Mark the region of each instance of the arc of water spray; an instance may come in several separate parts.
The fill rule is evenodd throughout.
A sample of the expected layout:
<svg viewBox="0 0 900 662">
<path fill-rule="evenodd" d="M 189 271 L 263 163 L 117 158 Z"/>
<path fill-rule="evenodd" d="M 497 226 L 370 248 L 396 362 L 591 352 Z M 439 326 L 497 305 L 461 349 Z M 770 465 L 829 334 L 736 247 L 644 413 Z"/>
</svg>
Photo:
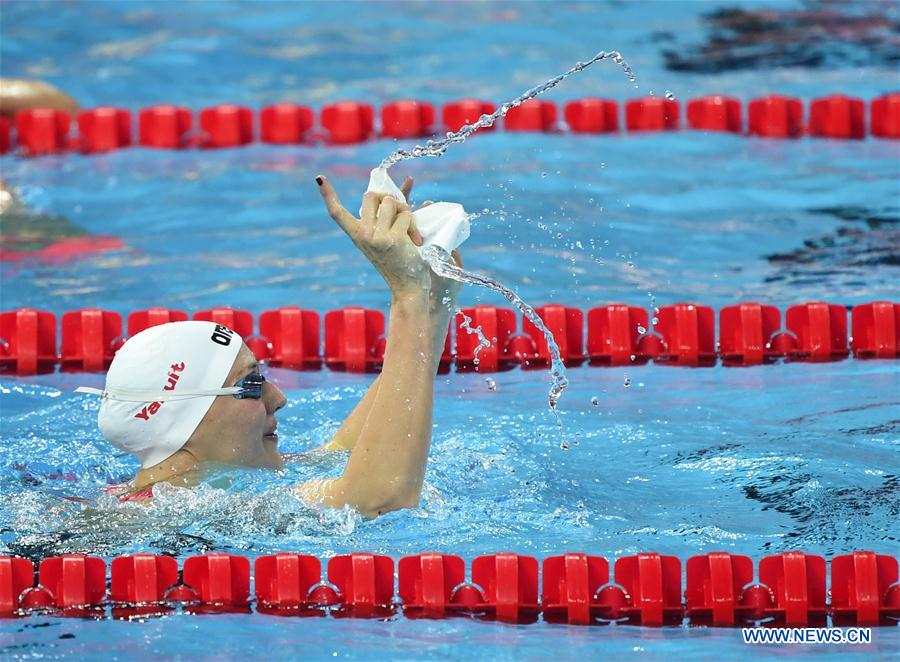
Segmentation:
<svg viewBox="0 0 900 662">
<path fill-rule="evenodd" d="M 400 161 L 427 156 L 438 157 L 443 155 L 451 144 L 462 143 L 476 130 L 493 125 L 496 120 L 506 115 L 511 109 L 520 105 L 526 101 L 536 97 L 551 89 L 573 74 L 581 71 L 600 60 L 611 59 L 622 67 L 626 75 L 633 84 L 636 79 L 635 74 L 618 51 L 602 51 L 586 62 L 580 62 L 565 72 L 525 92 L 521 95 L 503 104 L 493 113 L 480 116 L 478 120 L 472 124 L 464 126 L 456 132 L 448 132 L 445 137 L 439 140 L 429 140 L 423 145 L 417 145 L 409 150 L 398 149 L 383 160 L 380 167 L 387 170 Z"/>
<path fill-rule="evenodd" d="M 466 124 L 456 132 L 448 132 L 443 139 L 426 141 L 425 145 L 416 145 L 411 150 L 397 149 L 380 163 L 380 167 L 387 171 L 398 162 L 426 156 L 437 157 L 442 156 L 451 144 L 462 143 L 475 131 L 492 125 L 512 109 L 554 87 L 573 74 L 580 72 L 600 60 L 611 59 L 622 67 L 629 80 L 634 83 L 636 79 L 634 72 L 618 51 L 602 51 L 586 62 L 580 62 L 565 72 L 527 91 L 521 95 L 502 104 L 494 113 L 481 115 L 473 124 Z M 546 337 L 551 360 L 551 387 L 548 397 L 548 403 L 562 429 L 562 422 L 557 407 L 558 401 L 568 384 L 565 367 L 554 337 L 534 309 L 508 288 L 488 277 L 468 272 L 455 265 L 447 252 L 435 245 L 423 252 L 423 256 L 437 275 L 466 283 L 480 285 L 499 292 L 522 312 Z"/>
</svg>

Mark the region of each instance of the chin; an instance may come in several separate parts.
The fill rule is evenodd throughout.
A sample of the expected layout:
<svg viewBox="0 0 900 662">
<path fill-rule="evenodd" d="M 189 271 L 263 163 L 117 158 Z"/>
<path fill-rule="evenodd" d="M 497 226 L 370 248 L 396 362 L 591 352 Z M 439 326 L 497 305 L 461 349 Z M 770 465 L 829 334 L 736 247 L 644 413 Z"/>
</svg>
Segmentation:
<svg viewBox="0 0 900 662">
<path fill-rule="evenodd" d="M 284 461 L 273 445 L 271 449 L 266 448 L 266 454 L 262 464 L 263 468 L 274 470 L 278 470 L 283 469 Z"/>
</svg>

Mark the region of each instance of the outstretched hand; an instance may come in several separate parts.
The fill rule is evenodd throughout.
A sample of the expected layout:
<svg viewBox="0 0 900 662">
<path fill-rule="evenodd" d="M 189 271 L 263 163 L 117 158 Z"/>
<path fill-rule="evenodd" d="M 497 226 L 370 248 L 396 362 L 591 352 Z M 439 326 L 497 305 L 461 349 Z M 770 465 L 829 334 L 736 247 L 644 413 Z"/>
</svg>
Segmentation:
<svg viewBox="0 0 900 662">
<path fill-rule="evenodd" d="M 379 272 L 395 295 L 416 291 L 426 291 L 430 289 L 429 268 L 416 247 L 423 242 L 415 227 L 411 209 L 405 204 L 388 195 L 368 192 L 363 196 L 360 220 L 356 218 L 342 205 L 338 196 L 331 184 L 324 176 L 317 176 L 316 181 L 329 214 Z M 412 183 L 409 179 L 403 183 L 407 191 L 411 191 Z"/>
</svg>

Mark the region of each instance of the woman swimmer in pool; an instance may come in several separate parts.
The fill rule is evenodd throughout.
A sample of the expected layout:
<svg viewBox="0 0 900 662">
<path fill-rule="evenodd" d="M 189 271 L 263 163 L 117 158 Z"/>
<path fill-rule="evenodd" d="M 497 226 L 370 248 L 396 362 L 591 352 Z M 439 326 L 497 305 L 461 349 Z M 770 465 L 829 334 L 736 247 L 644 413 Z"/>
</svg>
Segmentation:
<svg viewBox="0 0 900 662">
<path fill-rule="evenodd" d="M 338 509 L 348 504 L 369 518 L 419 503 L 432 431 L 433 384 L 460 284 L 436 275 L 423 260 L 416 246 L 422 244 L 409 207 L 392 197 L 374 193 L 365 193 L 359 221 L 343 207 L 330 182 L 322 176 L 315 178 L 329 214 L 384 278 L 393 295 L 382 372 L 324 449 L 350 451 L 349 459 L 340 478 L 312 480 L 295 488 L 300 499 Z M 116 446 L 138 456 L 143 466 L 127 489 L 127 495 L 142 493 L 161 481 L 185 487 L 198 483 L 208 468 L 217 464 L 276 469 L 283 467 L 283 457 L 277 452 L 276 413 L 287 403 L 283 393 L 259 374 L 258 364 L 249 348 L 231 330 L 205 322 L 178 322 L 149 328 L 130 339 L 117 354 L 107 376 L 99 416 L 100 431 Z M 408 195 L 413 180 L 407 178 L 403 192 Z"/>
</svg>

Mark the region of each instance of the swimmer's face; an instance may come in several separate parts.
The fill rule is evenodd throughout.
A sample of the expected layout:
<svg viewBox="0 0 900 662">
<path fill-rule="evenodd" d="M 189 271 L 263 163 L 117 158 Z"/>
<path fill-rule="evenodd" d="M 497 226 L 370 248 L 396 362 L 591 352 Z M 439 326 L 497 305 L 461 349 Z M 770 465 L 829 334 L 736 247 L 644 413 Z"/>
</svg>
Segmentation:
<svg viewBox="0 0 900 662">
<path fill-rule="evenodd" d="M 286 398 L 277 386 L 268 381 L 262 385 L 262 397 L 258 399 L 250 398 L 239 399 L 232 396 L 218 396 L 185 447 L 204 461 L 239 466 L 275 469 L 282 469 L 283 461 L 277 450 L 277 442 L 275 413 L 286 404 Z M 244 343 L 223 386 L 228 387 L 233 386 L 259 367 L 250 349 Z"/>
</svg>

